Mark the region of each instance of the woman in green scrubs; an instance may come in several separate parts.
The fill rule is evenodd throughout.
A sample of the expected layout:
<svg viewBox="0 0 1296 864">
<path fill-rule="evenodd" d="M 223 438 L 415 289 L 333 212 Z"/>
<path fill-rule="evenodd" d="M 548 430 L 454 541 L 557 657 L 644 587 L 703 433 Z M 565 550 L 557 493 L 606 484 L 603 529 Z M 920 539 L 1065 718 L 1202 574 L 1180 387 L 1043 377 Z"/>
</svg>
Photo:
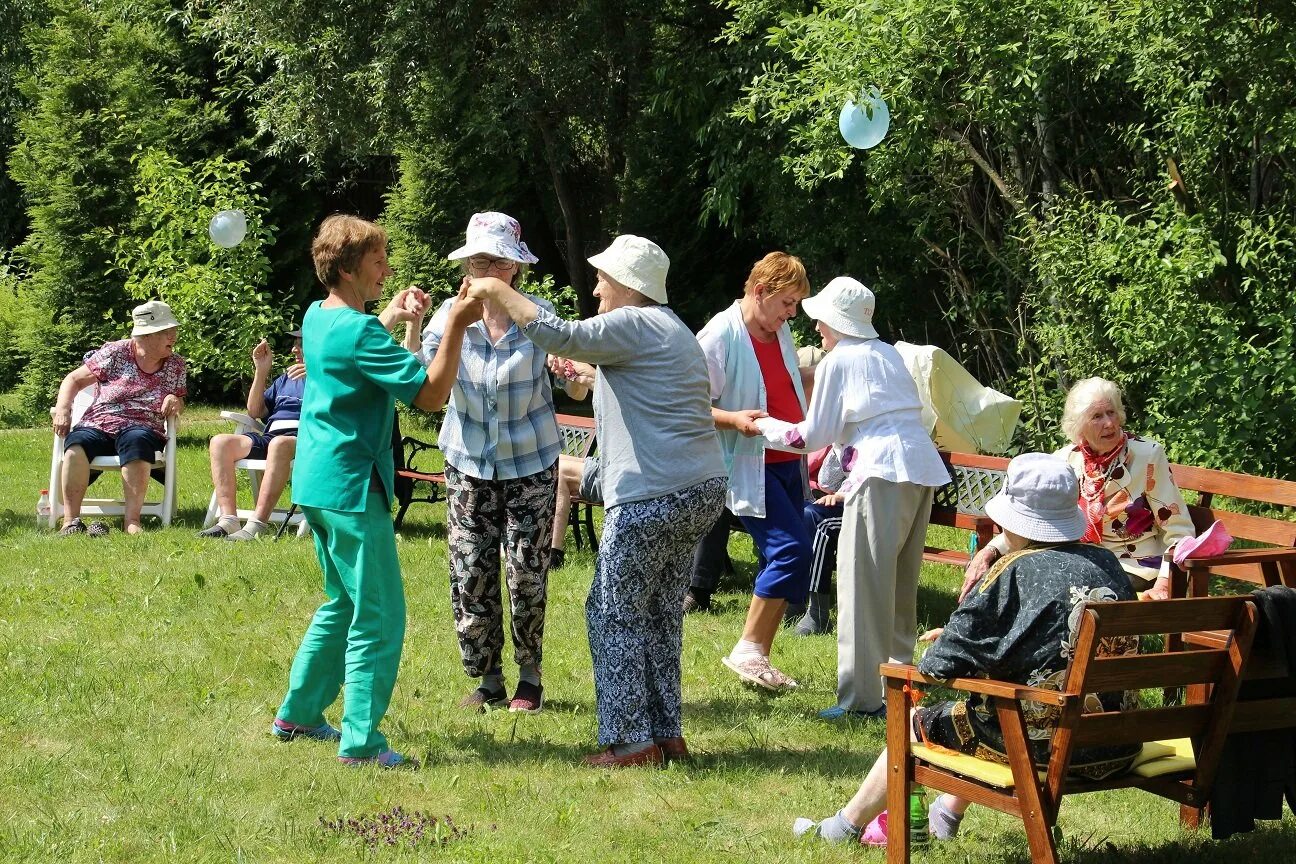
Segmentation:
<svg viewBox="0 0 1296 864">
<path fill-rule="evenodd" d="M 324 220 L 311 247 L 315 269 L 329 296 L 309 306 L 302 323 L 303 350 L 312 377 L 304 395 L 293 475 L 293 497 L 313 531 L 328 600 L 317 610 L 293 662 L 287 692 L 271 731 L 284 741 L 297 737 L 340 742 L 338 759 L 347 764 L 376 763 L 388 768 L 418 764 L 392 750 L 378 728 L 393 693 L 403 643 L 405 603 L 390 509 L 394 475 L 392 432 L 395 399 L 427 411 L 444 405 L 459 357 L 464 329 L 481 315 L 480 302 L 457 299 L 441 348 L 426 372 L 415 357 L 392 339 L 386 328 L 420 317 L 429 299 L 416 287 L 400 292 L 379 317 L 365 313 L 365 304 L 378 299 L 389 274 L 384 229 L 355 216 L 336 214 Z M 324 712 L 345 686 L 341 732 L 325 722 Z"/>
</svg>

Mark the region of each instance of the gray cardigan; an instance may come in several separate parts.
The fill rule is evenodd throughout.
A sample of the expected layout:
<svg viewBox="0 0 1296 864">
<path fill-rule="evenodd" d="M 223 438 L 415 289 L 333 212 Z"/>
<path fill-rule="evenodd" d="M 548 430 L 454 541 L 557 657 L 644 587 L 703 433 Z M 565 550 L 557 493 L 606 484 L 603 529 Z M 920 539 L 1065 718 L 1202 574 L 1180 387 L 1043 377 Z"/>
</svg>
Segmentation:
<svg viewBox="0 0 1296 864">
<path fill-rule="evenodd" d="M 594 388 L 594 405 L 604 507 L 659 497 L 710 479 L 728 476 L 712 417 L 707 365 L 695 337 L 675 314 L 666 306 L 626 307 L 579 321 L 565 321 L 540 306 L 535 320 L 522 329 L 525 335 L 548 353 L 592 364 L 599 368 Z"/>
</svg>

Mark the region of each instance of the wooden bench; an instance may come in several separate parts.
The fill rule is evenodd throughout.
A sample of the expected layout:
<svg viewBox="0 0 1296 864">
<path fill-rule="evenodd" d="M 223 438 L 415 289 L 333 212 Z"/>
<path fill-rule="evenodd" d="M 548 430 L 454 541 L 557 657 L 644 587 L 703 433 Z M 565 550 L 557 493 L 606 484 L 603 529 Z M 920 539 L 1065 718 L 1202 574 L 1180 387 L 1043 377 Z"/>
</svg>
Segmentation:
<svg viewBox="0 0 1296 864">
<path fill-rule="evenodd" d="M 1274 699 L 1237 703 L 1236 696 L 1248 664 L 1257 623 L 1257 605 L 1247 596 L 1170 600 L 1157 603 L 1087 603 L 1083 613 L 1072 663 L 1061 691 L 1043 690 L 1009 682 L 978 678 L 936 682 L 923 677 L 912 665 L 882 664 L 887 693 L 888 862 L 909 862 L 909 795 L 913 784 L 951 793 L 1023 820 L 1033 862 L 1057 862 L 1053 830 L 1064 795 L 1108 789 L 1137 788 L 1199 809 L 1208 801 L 1227 735 L 1231 732 L 1296 727 L 1296 699 Z M 906 687 L 912 683 L 935 684 L 990 696 L 1003 733 L 1008 766 L 911 742 Z M 1073 749 L 1088 745 L 1144 744 L 1140 759 L 1130 771 L 1098 782 L 1068 775 Z M 1113 690 L 1155 690 L 1188 685 L 1197 695 L 1185 705 L 1088 714 L 1082 713 L 1085 694 Z M 1118 657 L 1096 656 L 1103 638 L 1209 631 L 1220 634 L 1216 640 L 1195 650 Z M 1057 707 L 1061 713 L 1047 766 L 1032 764 L 1021 703 L 1027 700 Z"/>
<path fill-rule="evenodd" d="M 400 436 L 399 425 L 395 423 L 394 428 L 396 463 L 395 494 L 399 507 L 393 524 L 399 528 L 408 509 L 414 503 L 436 503 L 445 499 L 446 478 L 436 454 L 440 451 L 436 445 L 408 436 Z M 592 454 L 595 444 L 595 426 L 592 418 L 566 414 L 556 414 L 562 454 L 583 459 Z M 574 497 L 569 521 L 579 550 L 582 544 L 581 527 L 583 523 L 593 549 L 597 549 L 597 545 L 590 502 Z"/>
<path fill-rule="evenodd" d="M 1281 518 L 1254 515 L 1223 507 L 1217 501 L 1218 496 L 1284 510 L 1289 515 L 1296 506 L 1296 482 L 1263 478 L 1238 473 L 1171 464 L 1173 478 L 1190 503 L 1188 511 L 1199 534 L 1219 519 L 1235 539 L 1264 545 L 1270 548 L 1233 550 L 1216 557 L 1190 560 L 1182 571 L 1172 570 L 1172 593 L 1175 597 L 1208 595 L 1210 576 L 1217 575 L 1265 586 L 1281 584 L 1296 588 L 1296 522 Z M 975 532 L 978 549 L 993 537 L 994 524 L 985 514 L 984 505 L 1000 488 L 1008 462 L 1006 458 L 956 452 L 941 452 L 954 480 L 936 493 L 930 522 Z M 968 551 L 926 548 L 924 560 L 965 568 L 970 556 Z"/>
</svg>

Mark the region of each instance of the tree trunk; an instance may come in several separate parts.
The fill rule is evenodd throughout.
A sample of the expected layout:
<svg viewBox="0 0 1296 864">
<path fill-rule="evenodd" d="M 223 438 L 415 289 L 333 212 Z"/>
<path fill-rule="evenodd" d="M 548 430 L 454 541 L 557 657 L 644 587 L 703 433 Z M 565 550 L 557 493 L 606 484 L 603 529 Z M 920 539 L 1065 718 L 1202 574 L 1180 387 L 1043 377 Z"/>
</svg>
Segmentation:
<svg viewBox="0 0 1296 864">
<path fill-rule="evenodd" d="M 585 255 L 586 239 L 581 229 L 579 209 L 568 178 L 558 158 L 558 150 L 550 118 L 541 116 L 536 123 L 541 136 L 545 161 L 551 177 L 552 188 L 561 213 L 563 225 L 563 236 L 562 251 L 572 286 L 576 292 L 579 313 L 583 318 L 592 316 L 597 310 L 590 271 Z"/>
</svg>

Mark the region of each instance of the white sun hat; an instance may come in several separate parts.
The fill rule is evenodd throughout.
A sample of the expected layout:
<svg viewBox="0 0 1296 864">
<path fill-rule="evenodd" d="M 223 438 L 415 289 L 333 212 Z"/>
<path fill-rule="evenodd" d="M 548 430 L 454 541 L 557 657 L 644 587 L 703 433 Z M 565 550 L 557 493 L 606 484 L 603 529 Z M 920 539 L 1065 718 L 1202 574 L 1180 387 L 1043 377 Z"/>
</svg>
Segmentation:
<svg viewBox="0 0 1296 864">
<path fill-rule="evenodd" d="M 459 261 L 475 255 L 482 254 L 526 264 L 533 264 L 539 261 L 521 240 L 521 230 L 519 222 L 507 214 L 487 211 L 474 214 L 467 225 L 465 244 L 448 255 L 448 260 Z"/>
<path fill-rule="evenodd" d="M 176 319 L 169 305 L 159 300 L 151 300 L 132 309 L 132 337 L 148 335 L 179 327 L 179 323 Z"/>
<path fill-rule="evenodd" d="M 590 264 L 610 277 L 618 283 L 638 292 L 658 303 L 667 304 L 666 279 L 670 262 L 665 252 L 653 241 L 634 235 L 620 235 L 614 239 L 607 249 L 587 259 Z"/>
<path fill-rule="evenodd" d="M 878 338 L 879 334 L 871 323 L 876 303 L 874 295 L 865 285 L 851 277 L 840 276 L 833 279 L 816 295 L 802 300 L 802 307 L 808 316 L 825 324 L 842 335 L 863 338 Z"/>
<path fill-rule="evenodd" d="M 1078 505 L 1078 482 L 1069 465 L 1063 460 L 1045 453 L 1026 453 L 1016 457 L 1008 464 L 1003 488 L 985 504 L 985 513 L 1004 529 L 1034 541 L 1045 542 L 1070 542 L 1080 539 L 1085 533 L 1087 525 L 1084 513 Z"/>
</svg>

